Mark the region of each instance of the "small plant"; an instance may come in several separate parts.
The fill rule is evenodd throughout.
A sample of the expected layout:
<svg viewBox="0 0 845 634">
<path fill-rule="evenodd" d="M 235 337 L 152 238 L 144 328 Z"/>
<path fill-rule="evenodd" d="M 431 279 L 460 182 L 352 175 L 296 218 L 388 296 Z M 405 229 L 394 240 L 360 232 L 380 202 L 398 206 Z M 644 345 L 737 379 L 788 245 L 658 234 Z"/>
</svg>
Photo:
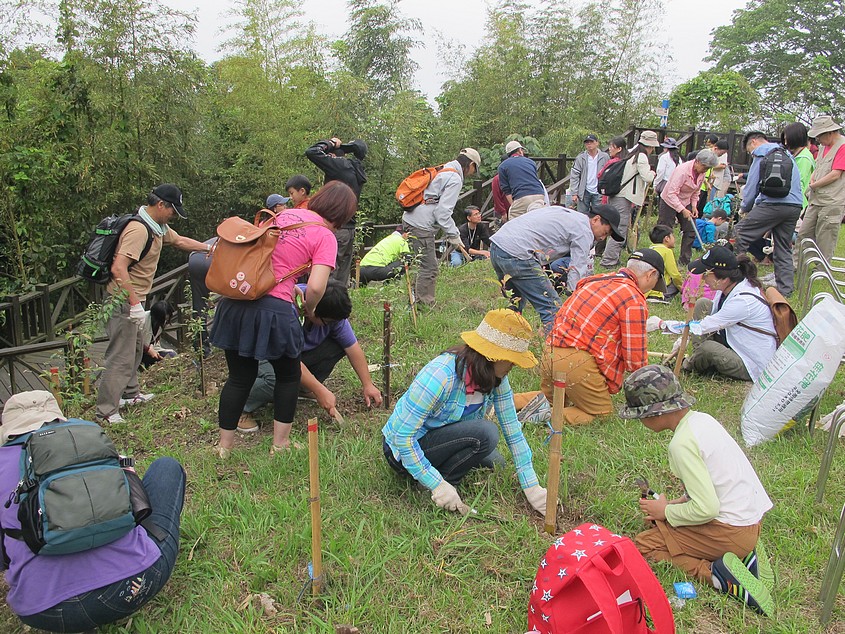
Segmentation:
<svg viewBox="0 0 845 634">
<path fill-rule="evenodd" d="M 205 376 L 204 357 L 206 356 L 204 350 L 205 343 L 204 338 L 208 336 L 206 332 L 206 327 L 208 312 L 208 305 L 201 314 L 194 315 L 190 306 L 193 306 L 192 290 L 189 282 L 185 281 L 185 294 L 189 308 L 185 308 L 184 322 L 187 329 L 192 346 L 193 361 L 198 370 L 201 395 L 207 396 L 207 388 Z"/>
<path fill-rule="evenodd" d="M 59 365 L 57 373 L 49 370 L 40 375 L 53 385 L 66 413 L 72 411 L 82 411 L 84 402 L 90 394 L 90 383 L 93 373 L 99 368 L 90 366 L 90 350 L 96 336 L 104 331 L 107 323 L 114 313 L 126 302 L 127 292 L 123 290 L 118 293 L 107 297 L 102 304 L 93 302 L 88 305 L 78 326 L 57 334 L 65 338 L 64 363 Z"/>
</svg>

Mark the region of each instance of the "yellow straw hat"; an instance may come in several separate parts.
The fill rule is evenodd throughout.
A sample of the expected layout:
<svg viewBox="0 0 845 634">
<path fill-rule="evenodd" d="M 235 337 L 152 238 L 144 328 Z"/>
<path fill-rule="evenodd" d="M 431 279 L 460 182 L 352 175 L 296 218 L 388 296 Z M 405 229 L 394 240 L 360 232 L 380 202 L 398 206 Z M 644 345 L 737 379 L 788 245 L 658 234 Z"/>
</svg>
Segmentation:
<svg viewBox="0 0 845 634">
<path fill-rule="evenodd" d="M 475 331 L 464 331 L 460 336 L 466 344 L 490 360 L 495 361 L 503 360 L 509 361 L 522 368 L 531 368 L 537 364 L 537 360 L 529 348 L 529 344 L 534 331 L 531 326 L 520 314 L 508 309 L 496 309 L 488 312 Z"/>
</svg>

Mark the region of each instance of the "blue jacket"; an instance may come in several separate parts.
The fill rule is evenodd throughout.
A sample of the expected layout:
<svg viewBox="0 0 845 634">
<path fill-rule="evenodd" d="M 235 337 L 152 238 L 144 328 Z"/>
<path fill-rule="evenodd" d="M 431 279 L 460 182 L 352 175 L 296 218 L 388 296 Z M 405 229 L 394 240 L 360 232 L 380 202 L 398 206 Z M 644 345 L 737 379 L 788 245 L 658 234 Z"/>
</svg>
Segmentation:
<svg viewBox="0 0 845 634">
<path fill-rule="evenodd" d="M 803 206 L 803 197 L 800 178 L 800 172 L 794 160 L 790 155 L 793 165 L 791 185 L 789 194 L 782 198 L 773 198 L 759 193 L 760 165 L 762 157 L 772 150 L 778 147 L 778 144 L 769 142 L 761 145 L 752 152 L 753 160 L 747 176 L 747 182 L 743 189 L 742 211 L 749 211 L 755 203 L 783 204 Z"/>
</svg>

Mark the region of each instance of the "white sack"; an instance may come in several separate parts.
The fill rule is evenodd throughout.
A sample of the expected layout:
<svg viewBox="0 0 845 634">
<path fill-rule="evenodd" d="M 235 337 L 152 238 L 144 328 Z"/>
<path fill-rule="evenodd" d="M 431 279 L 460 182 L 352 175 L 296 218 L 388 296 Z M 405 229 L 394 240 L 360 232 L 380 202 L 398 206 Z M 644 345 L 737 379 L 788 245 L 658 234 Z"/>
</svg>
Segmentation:
<svg viewBox="0 0 845 634">
<path fill-rule="evenodd" d="M 831 299 L 824 299 L 805 316 L 781 345 L 745 399 L 741 415 L 741 429 L 745 443 L 749 446 L 754 446 L 774 437 L 810 411 L 821 393 L 831 383 L 845 351 L 845 306 Z"/>
</svg>

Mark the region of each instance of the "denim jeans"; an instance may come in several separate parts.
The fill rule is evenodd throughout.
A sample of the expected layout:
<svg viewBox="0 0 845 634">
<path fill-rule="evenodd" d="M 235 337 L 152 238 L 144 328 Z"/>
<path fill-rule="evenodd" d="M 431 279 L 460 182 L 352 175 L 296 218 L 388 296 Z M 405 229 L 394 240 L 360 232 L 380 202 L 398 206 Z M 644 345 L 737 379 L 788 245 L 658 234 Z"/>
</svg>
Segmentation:
<svg viewBox="0 0 845 634">
<path fill-rule="evenodd" d="M 174 567 L 179 548 L 179 536 L 180 518 L 184 500 L 186 476 L 180 464 L 172 458 L 164 457 L 156 460 L 151 464 L 143 478 L 143 483 L 149 497 L 153 511 L 150 519 L 167 535 L 162 542 L 152 538 L 161 551 L 161 557 L 150 567 L 138 574 L 66 600 L 35 615 L 20 617 L 22 622 L 31 627 L 56 632 L 78 632 L 88 630 L 129 617 L 155 596 L 163 587 L 168 580 Z"/>
<path fill-rule="evenodd" d="M 560 298 L 546 275 L 536 260 L 520 260 L 509 255 L 495 244 L 490 245 L 491 262 L 500 281 L 510 275 L 505 285 L 506 290 L 512 290 L 511 303 L 519 312 L 523 311 L 526 300 L 531 303 L 540 317 L 547 332 L 551 329 L 557 311 L 561 305 Z"/>
<path fill-rule="evenodd" d="M 601 195 L 596 192 L 590 192 L 585 190 L 584 195 L 580 197 L 577 204 L 577 211 L 585 214 L 589 214 L 593 207 L 601 203 Z"/>
<path fill-rule="evenodd" d="M 504 464 L 504 459 L 496 449 L 499 437 L 499 428 L 497 424 L 485 419 L 471 419 L 453 423 L 431 430 L 421 437 L 418 442 L 426 458 L 447 482 L 456 487 L 472 468 L 479 467 L 491 468 L 497 464 Z M 389 465 L 396 472 L 403 475 L 410 475 L 404 467 L 394 457 L 389 445 L 384 441 L 383 451 Z"/>
<path fill-rule="evenodd" d="M 450 266 L 454 267 L 458 267 L 462 265 L 466 262 L 465 258 L 459 250 L 453 250 L 450 254 Z M 487 259 L 482 255 L 470 255 L 472 261 Z"/>
</svg>

